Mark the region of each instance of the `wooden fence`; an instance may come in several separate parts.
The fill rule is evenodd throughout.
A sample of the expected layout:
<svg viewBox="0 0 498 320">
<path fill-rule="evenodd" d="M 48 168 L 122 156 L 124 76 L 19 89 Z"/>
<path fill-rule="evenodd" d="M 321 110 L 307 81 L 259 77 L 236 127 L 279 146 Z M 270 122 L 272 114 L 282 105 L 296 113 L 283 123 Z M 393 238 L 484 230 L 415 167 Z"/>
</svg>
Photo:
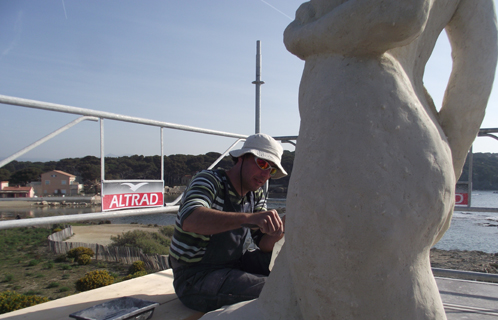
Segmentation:
<svg viewBox="0 0 498 320">
<path fill-rule="evenodd" d="M 157 270 L 164 270 L 169 268 L 168 257 L 167 255 L 147 255 L 143 253 L 141 249 L 130 247 L 111 247 L 97 244 L 93 244 L 76 242 L 64 242 L 64 240 L 70 238 L 73 234 L 71 225 L 63 230 L 52 234 L 48 237 L 49 247 L 52 252 L 59 254 L 64 254 L 73 248 L 84 247 L 92 249 L 95 254 L 94 258 L 98 260 L 114 262 L 119 262 L 131 265 L 134 261 L 143 261 L 148 269 Z"/>
</svg>

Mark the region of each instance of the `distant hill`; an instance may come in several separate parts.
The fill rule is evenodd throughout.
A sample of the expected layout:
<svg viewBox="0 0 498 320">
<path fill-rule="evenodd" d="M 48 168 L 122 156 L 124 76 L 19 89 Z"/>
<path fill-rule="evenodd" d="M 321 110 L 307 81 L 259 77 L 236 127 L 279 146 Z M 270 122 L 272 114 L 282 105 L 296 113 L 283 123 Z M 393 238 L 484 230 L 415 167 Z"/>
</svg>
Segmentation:
<svg viewBox="0 0 498 320">
<path fill-rule="evenodd" d="M 11 185 L 24 185 L 32 181 L 39 181 L 41 173 L 53 170 L 60 170 L 78 176 L 85 185 L 95 185 L 100 179 L 100 159 L 93 156 L 88 156 L 81 158 L 70 158 L 47 162 L 13 161 L 0 169 L 0 181 L 9 181 Z M 161 156 L 151 156 L 131 155 L 133 156 L 109 157 L 105 158 L 106 173 L 105 180 L 141 179 L 160 179 L 161 165 Z M 170 186 L 181 185 L 183 177 L 193 175 L 200 170 L 208 168 L 220 155 L 219 153 L 212 152 L 202 155 L 185 155 L 181 154 L 164 156 L 164 176 L 165 184 Z M 475 153 L 473 157 L 473 190 L 498 190 L 498 154 L 492 153 Z M 283 155 L 282 164 L 289 176 L 271 182 L 273 186 L 287 187 L 292 171 L 294 156 L 294 152 L 285 150 Z M 233 165 L 230 157 L 226 157 L 216 166 L 227 169 Z M 466 164 L 460 181 L 467 181 L 469 168 Z"/>
<path fill-rule="evenodd" d="M 498 153 L 474 153 L 473 156 L 472 179 L 473 187 L 474 190 L 498 190 Z M 460 181 L 468 181 L 469 166 L 467 161 L 464 168 Z"/>
</svg>

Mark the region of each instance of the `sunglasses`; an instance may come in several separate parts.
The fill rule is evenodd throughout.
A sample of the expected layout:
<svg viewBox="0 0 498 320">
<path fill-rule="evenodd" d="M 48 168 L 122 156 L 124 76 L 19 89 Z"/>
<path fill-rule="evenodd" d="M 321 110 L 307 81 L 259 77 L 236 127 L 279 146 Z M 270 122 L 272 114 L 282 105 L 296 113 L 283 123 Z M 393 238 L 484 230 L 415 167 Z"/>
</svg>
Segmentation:
<svg viewBox="0 0 498 320">
<path fill-rule="evenodd" d="M 263 170 L 270 170 L 270 176 L 272 176 L 276 174 L 278 170 L 277 168 L 271 166 L 266 160 L 256 157 L 254 157 L 256 163 L 259 168 Z"/>
</svg>

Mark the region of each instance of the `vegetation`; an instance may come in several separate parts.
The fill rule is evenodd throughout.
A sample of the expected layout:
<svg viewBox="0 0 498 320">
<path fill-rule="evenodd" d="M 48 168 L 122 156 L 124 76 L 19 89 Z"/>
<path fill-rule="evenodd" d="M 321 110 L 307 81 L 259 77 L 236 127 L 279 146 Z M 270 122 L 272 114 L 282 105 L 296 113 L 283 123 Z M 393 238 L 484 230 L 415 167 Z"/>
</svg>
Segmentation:
<svg viewBox="0 0 498 320">
<path fill-rule="evenodd" d="M 104 270 L 96 270 L 87 273 L 87 274 L 76 282 L 76 289 L 79 291 L 86 291 L 98 288 L 109 285 L 114 283 L 114 276 L 110 275 L 108 271 Z"/>
<path fill-rule="evenodd" d="M 53 170 L 60 170 L 81 177 L 86 193 L 98 192 L 97 187 L 100 176 L 100 158 L 92 156 L 87 156 L 82 158 L 70 158 L 46 162 L 12 161 L 0 169 L 0 181 L 8 180 L 11 185 L 24 185 L 33 181 L 40 181 L 40 174 Z M 160 179 L 161 161 L 161 156 L 150 156 L 132 155 L 134 156 L 112 157 L 105 158 L 106 168 L 106 179 L 112 180 L 129 179 Z M 164 157 L 164 179 L 166 184 L 171 186 L 180 185 L 183 177 L 187 175 L 192 175 L 201 170 L 208 168 L 220 155 L 219 153 L 212 152 L 202 155 L 172 155 Z M 291 173 L 294 156 L 294 152 L 284 151 L 283 165 L 287 172 Z M 227 156 L 218 163 L 217 167 L 228 169 L 232 166 L 231 158 Z M 288 178 L 279 179 L 278 184 L 288 185 Z"/>
<path fill-rule="evenodd" d="M 86 254 L 82 254 L 76 260 L 79 265 L 87 265 L 91 263 L 91 256 Z"/>
<path fill-rule="evenodd" d="M 69 250 L 66 254 L 68 258 L 72 258 L 76 260 L 82 256 L 82 255 L 86 255 L 90 257 L 90 258 L 94 256 L 94 253 L 92 249 L 84 247 L 79 247 Z"/>
<path fill-rule="evenodd" d="M 472 178 L 473 190 L 498 190 L 498 154 L 494 153 L 475 153 L 473 156 Z M 464 169 L 460 181 L 468 181 L 468 170 L 469 172 L 468 160 L 464 167 Z"/>
<path fill-rule="evenodd" d="M 144 262 L 139 260 L 137 261 L 135 261 L 130 267 L 128 271 L 129 274 L 133 274 L 137 272 L 146 271 Z"/>
<path fill-rule="evenodd" d="M 123 278 L 123 280 L 128 280 L 139 277 L 146 275 L 147 275 L 147 272 L 145 271 L 138 271 L 132 274 L 130 274 Z"/>
<path fill-rule="evenodd" d="M 81 177 L 84 184 L 86 193 L 98 192 L 98 183 L 100 179 L 100 159 L 93 156 L 88 156 L 81 158 L 70 158 L 46 162 L 26 162 L 12 161 L 0 169 L 0 181 L 8 180 L 11 185 L 25 185 L 32 181 L 39 181 L 41 173 L 57 169 Z M 160 179 L 161 156 L 148 156 L 134 155 L 132 156 L 114 157 L 106 158 L 106 178 L 110 180 L 129 179 Z M 166 184 L 171 186 L 180 185 L 184 176 L 193 175 L 200 170 L 208 168 L 220 155 L 219 153 L 211 152 L 203 155 L 172 155 L 164 157 L 164 180 Z M 490 153 L 474 153 L 473 158 L 473 187 L 477 190 L 498 190 L 498 154 Z M 282 164 L 289 176 L 272 182 L 273 186 L 277 185 L 287 188 L 294 161 L 294 153 L 286 150 L 283 155 Z M 228 169 L 233 165 L 230 157 L 225 157 L 216 167 Z M 468 181 L 468 164 L 466 164 L 460 181 Z"/>
<path fill-rule="evenodd" d="M 69 258 L 65 255 L 53 254 L 48 247 L 47 238 L 53 230 L 46 228 L 16 228 L 14 229 L 0 230 L 0 271 L 0 313 L 8 312 L 37 303 L 60 298 L 77 293 L 76 282 L 90 272 L 98 270 L 107 272 L 117 282 L 134 277 L 139 275 L 129 276 L 129 266 L 122 263 L 91 260 L 90 264 L 80 266 L 74 258 Z M 141 275 L 147 274 L 142 271 Z"/>
<path fill-rule="evenodd" d="M 13 291 L 7 291 L 0 293 L 0 314 L 6 313 L 31 306 L 48 301 L 49 299 L 45 297 L 42 297 L 34 295 L 20 294 Z"/>
<path fill-rule="evenodd" d="M 117 236 L 111 236 L 112 243 L 111 246 L 128 247 L 134 247 L 142 249 L 143 253 L 148 254 L 159 254 L 164 255 L 169 254 L 169 247 L 171 243 L 171 238 L 174 228 L 173 226 L 165 226 L 160 229 L 160 233 L 146 232 L 147 231 L 137 230 L 129 231 Z"/>
</svg>

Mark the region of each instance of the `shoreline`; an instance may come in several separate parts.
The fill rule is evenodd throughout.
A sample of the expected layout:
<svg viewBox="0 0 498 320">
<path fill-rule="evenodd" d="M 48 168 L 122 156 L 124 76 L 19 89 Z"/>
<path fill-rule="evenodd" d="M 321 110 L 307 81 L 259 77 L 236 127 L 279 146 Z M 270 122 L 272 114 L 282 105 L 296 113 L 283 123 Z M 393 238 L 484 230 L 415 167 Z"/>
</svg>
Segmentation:
<svg viewBox="0 0 498 320">
<path fill-rule="evenodd" d="M 498 253 L 487 253 L 480 251 L 475 251 L 445 250 L 433 248 L 430 251 L 430 255 L 431 267 L 437 268 L 468 271 L 485 273 L 498 274 Z"/>
<path fill-rule="evenodd" d="M 450 269 L 498 274 L 498 250 L 494 253 L 490 253 L 479 251 L 453 250 L 447 250 L 432 248 L 430 252 L 431 259 L 431 266 L 435 268 Z M 109 245 L 111 235 L 116 236 L 124 232 L 136 229 L 142 229 L 145 231 L 152 231 L 151 225 L 130 223 L 132 224 L 120 224 L 125 227 L 119 232 L 119 224 L 108 224 L 81 226 L 80 231 L 72 230 L 77 234 L 69 239 L 68 242 L 98 243 L 104 245 Z M 34 205 L 36 201 L 40 202 L 41 198 L 32 198 L 32 200 L 14 200 L 0 201 L 0 209 L 5 208 L 21 209 L 24 208 L 36 208 L 41 206 Z M 84 232 L 92 235 L 85 237 L 80 238 Z M 93 235 L 90 231 L 82 231 L 86 229 L 92 229 Z M 108 225 L 113 227 L 105 229 Z M 80 229 L 80 226 L 75 227 Z"/>
<path fill-rule="evenodd" d="M 487 253 L 480 251 L 445 250 L 432 248 L 430 254 L 431 267 L 438 268 L 498 274 L 498 253 Z M 110 236 L 116 236 L 128 231 L 136 230 L 137 229 L 150 232 L 155 232 L 162 226 L 153 225 L 131 224 L 99 224 L 101 225 L 73 226 L 74 236 L 65 241 L 72 242 L 95 243 L 106 245 L 111 243 Z"/>
<path fill-rule="evenodd" d="M 7 201 L 0 201 L 0 208 L 10 208 L 14 207 L 16 208 L 29 207 L 27 208 L 34 206 L 34 203 L 37 201 L 27 200 L 11 200 Z"/>
</svg>

